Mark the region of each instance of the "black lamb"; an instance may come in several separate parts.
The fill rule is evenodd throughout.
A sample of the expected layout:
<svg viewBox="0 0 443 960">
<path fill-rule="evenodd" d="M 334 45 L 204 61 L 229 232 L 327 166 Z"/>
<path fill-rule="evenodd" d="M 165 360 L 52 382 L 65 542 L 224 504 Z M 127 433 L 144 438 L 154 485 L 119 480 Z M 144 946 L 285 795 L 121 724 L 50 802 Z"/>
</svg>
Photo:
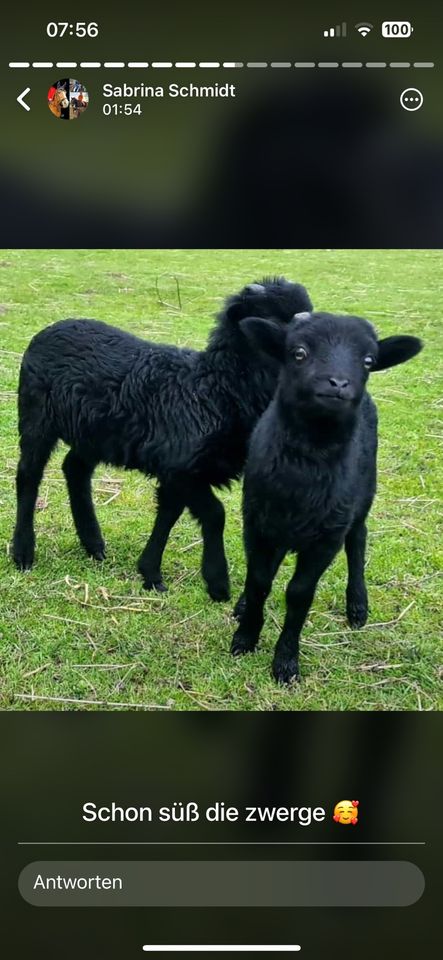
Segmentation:
<svg viewBox="0 0 443 960">
<path fill-rule="evenodd" d="M 370 373 L 405 362 L 421 351 L 421 340 L 410 336 L 393 336 L 379 341 L 373 328 L 366 320 L 351 316 L 337 316 L 326 313 L 301 313 L 285 329 L 267 320 L 248 318 L 239 324 L 250 341 L 283 364 L 275 396 L 252 434 L 245 472 L 243 509 L 247 572 L 245 588 L 234 611 L 240 622 L 232 642 L 232 654 L 238 655 L 255 649 L 262 626 L 264 605 L 280 563 L 288 552 L 297 553 L 296 570 L 286 590 L 286 618 L 274 652 L 273 673 L 276 680 L 285 683 L 298 678 L 298 654 L 300 633 L 313 600 L 318 581 L 343 545 L 347 554 L 348 576 L 346 595 L 347 618 L 352 627 L 362 627 L 367 621 L 368 604 L 364 573 L 366 519 L 376 491 L 377 410 L 365 386 Z"/>
<path fill-rule="evenodd" d="M 138 564 L 146 589 L 166 590 L 161 573 L 162 557 L 170 532 L 186 506 L 201 525 L 203 541 L 202 573 L 211 598 L 219 601 L 229 599 L 229 580 L 223 542 L 224 508 L 210 486 L 221 487 L 241 476 L 250 432 L 274 395 L 279 369 L 274 358 L 261 356 L 240 328 L 240 320 L 252 315 L 275 318 L 284 327 L 300 310 L 313 308 L 305 288 L 282 278 L 264 279 L 262 283 L 254 283 L 227 299 L 204 352 L 146 341 L 96 320 L 64 319 L 35 335 L 22 359 L 18 399 L 21 454 L 17 474 L 17 518 L 13 542 L 13 558 L 20 569 L 30 568 L 34 558 L 33 518 L 38 489 L 46 462 L 59 438 L 71 447 L 63 464 L 74 522 L 80 540 L 88 554 L 100 561 L 105 555 L 105 545 L 92 503 L 91 477 L 99 461 L 142 472 L 158 479 L 156 521 Z"/>
</svg>

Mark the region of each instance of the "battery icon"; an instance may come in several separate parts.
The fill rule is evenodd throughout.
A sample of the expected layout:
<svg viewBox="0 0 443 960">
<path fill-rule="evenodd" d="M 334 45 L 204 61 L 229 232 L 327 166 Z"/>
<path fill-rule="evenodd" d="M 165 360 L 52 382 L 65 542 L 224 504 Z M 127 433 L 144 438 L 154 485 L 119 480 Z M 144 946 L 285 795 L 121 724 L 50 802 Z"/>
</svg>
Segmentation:
<svg viewBox="0 0 443 960">
<path fill-rule="evenodd" d="M 411 36 L 414 28 L 409 21 L 386 21 L 382 23 L 382 36 L 385 38 L 406 38 Z"/>
</svg>

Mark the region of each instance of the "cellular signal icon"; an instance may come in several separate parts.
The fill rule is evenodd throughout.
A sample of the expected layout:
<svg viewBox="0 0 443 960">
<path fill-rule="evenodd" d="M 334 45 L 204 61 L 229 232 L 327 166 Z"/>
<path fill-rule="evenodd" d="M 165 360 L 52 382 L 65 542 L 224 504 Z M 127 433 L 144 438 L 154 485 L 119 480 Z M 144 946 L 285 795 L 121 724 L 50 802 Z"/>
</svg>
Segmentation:
<svg viewBox="0 0 443 960">
<path fill-rule="evenodd" d="M 348 36 L 347 35 L 347 26 L 346 22 L 341 23 L 343 24 L 324 30 L 323 34 L 325 38 L 344 37 Z"/>
</svg>

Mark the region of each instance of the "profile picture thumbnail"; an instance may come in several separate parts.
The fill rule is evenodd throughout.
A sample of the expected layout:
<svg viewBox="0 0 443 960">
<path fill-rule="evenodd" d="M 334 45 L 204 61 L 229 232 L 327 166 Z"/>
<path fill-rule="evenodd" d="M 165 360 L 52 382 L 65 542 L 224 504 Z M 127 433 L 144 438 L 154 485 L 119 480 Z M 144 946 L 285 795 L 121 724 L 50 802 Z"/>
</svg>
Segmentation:
<svg viewBox="0 0 443 960">
<path fill-rule="evenodd" d="M 65 78 L 56 81 L 49 89 L 47 94 L 48 106 L 51 112 L 57 119 L 68 120 L 78 119 L 85 111 L 89 104 L 89 95 L 85 86 L 77 80 L 72 78 Z"/>
</svg>

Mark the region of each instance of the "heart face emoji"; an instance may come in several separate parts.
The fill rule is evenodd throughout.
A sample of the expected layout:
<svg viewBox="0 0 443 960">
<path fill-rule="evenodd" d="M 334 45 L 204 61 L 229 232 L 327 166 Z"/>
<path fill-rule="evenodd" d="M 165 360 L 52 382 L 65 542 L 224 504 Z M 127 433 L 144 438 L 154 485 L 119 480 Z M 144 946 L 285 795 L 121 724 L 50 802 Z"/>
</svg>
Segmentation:
<svg viewBox="0 0 443 960">
<path fill-rule="evenodd" d="M 335 822 L 346 825 L 350 824 L 355 825 L 358 821 L 358 813 L 359 801 L 355 800 L 342 800 L 335 805 L 334 810 L 333 818 Z"/>
</svg>

